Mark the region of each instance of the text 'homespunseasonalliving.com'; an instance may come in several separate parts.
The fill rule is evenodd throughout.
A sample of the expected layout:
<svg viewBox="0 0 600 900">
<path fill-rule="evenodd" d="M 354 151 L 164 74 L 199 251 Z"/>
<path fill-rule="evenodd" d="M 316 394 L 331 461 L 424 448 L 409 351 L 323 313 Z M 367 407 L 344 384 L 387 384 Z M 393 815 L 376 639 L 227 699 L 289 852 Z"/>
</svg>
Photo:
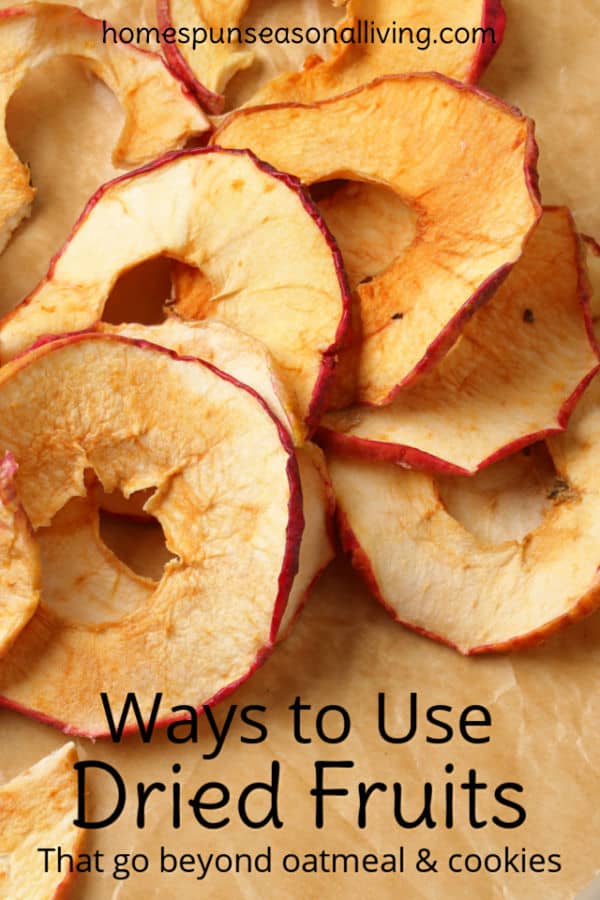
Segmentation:
<svg viewBox="0 0 600 900">
<path fill-rule="evenodd" d="M 209 45 L 325 45 L 386 45 L 400 46 L 408 44 L 416 46 L 418 50 L 425 51 L 435 44 L 496 44 L 496 33 L 494 27 L 457 27 L 447 26 L 435 29 L 429 26 L 412 27 L 402 25 L 395 20 L 383 25 L 369 19 L 357 19 L 350 25 L 340 27 L 328 26 L 294 26 L 262 27 L 205 26 L 199 25 L 161 28 L 143 26 L 135 27 L 115 27 L 102 19 L 102 43 L 171 44 L 187 45 L 194 50 Z"/>
</svg>

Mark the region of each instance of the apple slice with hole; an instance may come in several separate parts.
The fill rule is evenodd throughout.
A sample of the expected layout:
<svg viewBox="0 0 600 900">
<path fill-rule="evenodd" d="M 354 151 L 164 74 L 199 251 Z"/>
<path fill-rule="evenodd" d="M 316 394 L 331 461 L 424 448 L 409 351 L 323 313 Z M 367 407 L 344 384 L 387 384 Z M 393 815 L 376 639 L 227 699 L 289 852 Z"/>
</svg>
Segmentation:
<svg viewBox="0 0 600 900">
<path fill-rule="evenodd" d="M 34 613 L 39 601 L 41 580 L 39 552 L 30 523 L 20 503 L 15 484 L 17 466 L 13 456 L 8 452 L 0 462 L 0 656 L 5 652 Z"/>
<path fill-rule="evenodd" d="M 341 541 L 375 596 L 398 621 L 423 634 L 446 643 L 466 655 L 525 648 L 542 641 L 571 622 L 593 612 L 600 604 L 600 484 L 596 459 L 600 442 L 600 381 L 596 377 L 579 402 L 566 432 L 547 440 L 553 471 L 544 499 L 537 507 L 525 496 L 526 513 L 522 513 L 518 497 L 507 504 L 514 526 L 513 538 L 477 522 L 482 505 L 500 516 L 502 491 L 493 482 L 494 473 L 486 469 L 470 480 L 456 475 L 452 487 L 423 472 L 405 469 L 392 463 L 353 458 L 332 451 L 327 455 L 329 471 L 337 501 Z M 519 469 L 510 458 L 498 464 L 509 472 L 508 484 L 518 483 Z M 548 464 L 535 458 L 539 478 L 544 479 Z"/>
<path fill-rule="evenodd" d="M 4 362 L 32 344 L 40 336 L 90 328 L 100 320 L 109 293 L 121 273 L 145 260 L 163 254 L 196 266 L 212 287 L 202 309 L 202 318 L 219 320 L 262 342 L 269 349 L 292 395 L 299 420 L 310 430 L 319 418 L 346 326 L 348 298 L 340 254 L 319 214 L 293 178 L 277 173 L 246 152 L 208 148 L 171 154 L 145 168 L 117 179 L 100 189 L 83 212 L 66 245 L 55 257 L 47 276 L 27 299 L 0 322 L 0 357 Z"/>
<path fill-rule="evenodd" d="M 492 295 L 520 256 L 526 239 L 541 215 L 535 179 L 536 148 L 531 121 L 491 96 L 436 75 L 412 75 L 380 79 L 336 99 L 303 106 L 292 104 L 241 110 L 231 115 L 213 137 L 215 145 L 250 148 L 270 163 L 299 177 L 307 185 L 338 179 L 372 183 L 399 196 L 416 214 L 416 232 L 409 246 L 383 270 L 356 288 L 361 330 L 357 374 L 357 401 L 379 405 L 391 402 L 398 390 L 437 362 L 449 350 L 476 309 Z M 387 130 L 385 142 L 373 143 L 383 121 Z"/>
<path fill-rule="evenodd" d="M 469 474 L 554 431 L 564 430 L 575 402 L 599 366 L 597 352 L 592 336 L 588 293 L 581 258 L 582 249 L 571 214 L 564 208 L 548 209 L 528 241 L 523 255 L 493 298 L 474 315 L 454 348 L 434 369 L 403 391 L 386 407 L 355 406 L 326 415 L 318 434 L 329 447 L 431 470 Z"/>
<path fill-rule="evenodd" d="M 74 767 L 78 760 L 76 749 L 71 742 L 44 758 L 0 787 L 0 832 L 2 839 L 0 858 L 0 882 L 3 896 L 12 900 L 49 900 L 64 896 L 63 892 L 72 878 L 70 873 L 65 874 L 66 865 L 60 872 L 50 864 L 48 872 L 44 873 L 39 847 L 58 847 L 76 860 L 82 846 L 85 832 L 74 825 L 78 804 L 77 783 Z"/>
<path fill-rule="evenodd" d="M 10 98 L 23 82 L 29 70 L 54 56 L 75 56 L 85 61 L 93 73 L 108 85 L 123 105 L 125 120 L 114 154 L 115 164 L 129 168 L 147 161 L 164 152 L 184 146 L 190 137 L 206 132 L 210 125 L 198 106 L 170 73 L 158 55 L 122 44 L 112 45 L 101 41 L 101 22 L 89 18 L 75 8 L 33 3 L 0 11 L 0 48 L 4 62 L 0 79 L 0 92 L 3 123 Z M 3 125 L 0 136 L 0 167 L 5 183 L 11 187 L 3 191 L 0 207 L 0 250 L 5 246 L 15 228 L 30 212 L 35 190 L 30 183 L 29 169 L 14 153 Z"/>
<path fill-rule="evenodd" d="M 160 325 L 154 326 L 129 325 L 111 329 L 115 333 L 133 339 L 150 341 L 174 351 L 180 356 L 197 357 L 216 366 L 237 380 L 251 387 L 264 401 L 289 431 L 298 438 L 298 427 L 293 417 L 290 399 L 266 348 L 257 341 L 218 322 L 186 322 L 172 317 Z M 300 549 L 298 573 L 295 578 L 279 633 L 280 638 L 286 636 L 305 602 L 314 583 L 335 555 L 332 524 L 335 503 L 329 481 L 322 451 L 315 445 L 308 442 L 296 448 L 296 453 L 302 490 L 305 526 Z M 119 502 L 118 497 L 97 492 L 100 483 L 96 481 L 94 499 L 102 508 L 120 515 L 132 515 L 132 509 Z M 133 512 L 138 519 L 144 517 L 143 505 L 148 498 L 148 492 L 141 492 Z M 53 566 L 52 571 L 62 571 L 62 566 Z M 62 589 L 63 596 L 68 597 L 70 591 Z"/>
<path fill-rule="evenodd" d="M 280 2 L 265 15 L 264 4 L 243 0 L 216 3 L 211 0 L 158 0 L 158 17 L 161 28 L 189 28 L 192 41 L 165 43 L 165 55 L 173 71 L 192 89 L 209 112 L 217 114 L 243 103 L 311 102 L 344 93 L 381 75 L 431 70 L 474 83 L 482 74 L 502 42 L 506 17 L 500 0 L 465 0 L 454 4 L 417 0 L 340 0 L 333 5 L 340 17 L 339 7 L 346 5 L 345 16 L 338 23 L 314 5 L 302 10 L 299 18 L 295 4 Z M 263 31 L 268 43 L 243 44 L 238 29 L 253 29 L 259 35 Z M 215 36 L 232 28 L 230 41 L 205 40 L 194 48 L 193 34 L 199 43 L 211 27 Z M 312 38 L 297 41 L 295 29 L 310 30 Z M 452 39 L 459 28 L 460 41 Z M 387 36 L 382 41 L 375 29 Z"/>
<path fill-rule="evenodd" d="M 296 574 L 304 524 L 298 467 L 288 435 L 256 393 L 204 362 L 181 358 L 156 346 L 111 335 L 83 333 L 44 343 L 0 369 L 0 445 L 8 447 L 20 465 L 17 478 L 23 505 L 36 531 L 48 527 L 72 498 L 86 497 L 85 473 L 92 468 L 106 491 L 120 490 L 126 498 L 135 491 L 155 488 L 146 508 L 161 524 L 171 558 L 160 580 L 135 608 L 74 617 L 42 598 L 36 613 L 0 662 L 0 693 L 3 705 L 18 708 L 73 733 L 91 736 L 105 735 L 107 727 L 98 697 L 103 690 L 117 700 L 135 690 L 142 708 L 150 709 L 155 691 L 162 691 L 165 705 L 215 703 L 244 681 L 272 650 Z"/>
</svg>

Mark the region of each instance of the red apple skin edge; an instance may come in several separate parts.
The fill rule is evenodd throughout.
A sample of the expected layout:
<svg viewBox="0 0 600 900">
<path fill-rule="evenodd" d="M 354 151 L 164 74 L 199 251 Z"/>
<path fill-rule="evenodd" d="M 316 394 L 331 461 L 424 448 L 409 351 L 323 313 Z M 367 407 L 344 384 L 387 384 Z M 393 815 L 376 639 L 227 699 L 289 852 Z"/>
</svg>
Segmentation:
<svg viewBox="0 0 600 900">
<path fill-rule="evenodd" d="M 219 115 L 224 112 L 225 96 L 209 90 L 195 77 L 175 43 L 171 44 L 165 43 L 164 52 L 168 67 L 174 76 L 179 79 L 207 112 L 214 115 Z M 170 8 L 170 0 L 157 0 L 157 19 L 159 28 L 163 31 L 172 26 Z"/>
<path fill-rule="evenodd" d="M 74 17 L 78 17 L 87 24 L 94 27 L 100 32 L 103 24 L 101 20 L 97 19 L 86 14 L 76 7 L 68 7 L 72 12 Z M 174 75 L 170 68 L 158 53 L 145 49 L 134 44 L 128 44 L 127 46 L 131 51 L 146 55 L 156 57 L 170 74 Z M 4 17 L 26 15 L 30 14 L 26 7 L 17 4 L 14 6 L 0 10 L 0 19 Z M 181 93 L 187 98 L 196 103 L 199 103 L 193 91 L 191 91 L 185 82 L 179 79 Z M 101 42 L 101 36 L 97 39 Z"/>
<path fill-rule="evenodd" d="M 476 84 L 483 75 L 502 45 L 506 26 L 506 13 L 501 0 L 487 0 L 483 12 L 481 26 L 484 30 L 489 28 L 493 29 L 495 39 L 494 43 L 486 41 L 480 44 L 479 51 L 474 59 L 466 79 L 467 83 Z"/>
<path fill-rule="evenodd" d="M 308 432 L 307 439 L 317 426 L 326 407 L 328 394 L 333 382 L 338 352 L 342 349 L 350 323 L 350 293 L 341 253 L 321 214 L 305 188 L 295 176 L 280 172 L 248 150 L 230 149 L 211 146 L 172 151 L 151 162 L 117 177 L 100 186 L 88 201 L 62 246 L 52 258 L 47 272 L 40 284 L 49 280 L 53 275 L 56 264 L 78 229 L 98 202 L 110 188 L 133 177 L 153 171 L 182 156 L 190 156 L 220 153 L 249 157 L 258 169 L 276 178 L 299 196 L 303 206 L 321 232 L 333 257 L 334 265 L 340 288 L 342 312 L 332 344 L 322 352 L 322 364 L 316 381 L 306 419 Z M 0 326 L 9 321 L 16 311 L 28 305 L 38 286 L 0 320 Z M 43 335 L 34 345 L 46 339 Z M 51 341 L 57 335 L 48 335 Z"/>
<path fill-rule="evenodd" d="M 597 256 L 600 256 L 600 244 L 596 239 L 589 235 L 583 233 L 582 237 L 583 241 L 591 248 L 593 253 Z"/>
<path fill-rule="evenodd" d="M 287 625 L 285 632 L 278 634 L 277 641 L 282 641 L 287 639 L 293 630 L 302 613 L 309 598 L 315 586 L 324 572 L 333 560 L 329 560 L 315 574 L 307 588 L 292 618 Z M 326 486 L 326 524 L 327 534 L 332 547 L 337 548 L 338 544 L 336 527 L 335 522 L 336 504 L 336 500 L 332 485 L 327 477 Z"/>
<path fill-rule="evenodd" d="M 259 650 L 249 669 L 244 675 L 227 685 L 197 707 L 197 713 L 202 713 L 205 707 L 214 706 L 230 695 L 259 669 L 275 649 L 279 627 L 298 568 L 299 550 L 304 526 L 303 503 L 299 472 L 293 445 L 289 434 L 261 397 L 251 388 L 209 363 L 194 357 L 181 356 L 170 350 L 140 339 L 131 339 L 116 335 L 94 334 L 94 340 L 116 340 L 164 353 L 172 358 L 203 366 L 229 382 L 244 390 L 256 399 L 276 425 L 280 440 L 288 456 L 286 469 L 290 490 L 285 550 L 278 581 L 278 591 L 274 606 L 268 644 Z M 0 707 L 19 712 L 61 731 L 67 735 L 92 739 L 109 737 L 108 732 L 92 733 L 73 728 L 66 723 L 30 709 L 0 696 Z M 53 338 L 49 336 L 36 343 L 39 348 L 47 343 L 68 344 L 90 338 L 90 330 Z M 170 715 L 157 720 L 155 727 L 162 728 L 177 720 L 176 716 Z M 124 726 L 123 735 L 134 733 L 137 729 L 135 725 Z M 15 358 L 24 359 L 31 350 Z"/>
<path fill-rule="evenodd" d="M 598 595 L 600 591 L 600 566 L 597 570 L 595 579 L 587 592 L 570 611 L 535 630 L 503 642 L 473 648 L 465 652 L 461 650 L 452 642 L 439 635 L 401 619 L 381 594 L 374 575 L 371 564 L 349 524 L 345 513 L 338 507 L 337 517 L 340 539 L 343 550 L 348 554 L 354 568 L 360 575 L 372 595 L 396 622 L 419 635 L 448 647 L 466 657 L 505 653 L 535 648 L 568 626 L 596 612 L 598 608 Z"/>
<path fill-rule="evenodd" d="M 66 872 L 66 875 L 57 887 L 53 895 L 52 900 L 67 900 L 71 895 L 74 878 L 76 874 L 76 871 Z"/>
<path fill-rule="evenodd" d="M 389 393 L 382 404 L 364 404 L 376 406 L 389 404 L 405 386 L 409 385 L 424 372 L 429 370 L 444 356 L 457 340 L 465 326 L 477 309 L 490 299 L 511 271 L 515 263 L 508 263 L 491 274 L 463 304 L 431 343 L 422 357 L 414 367 Z M 523 244 L 535 228 L 543 212 L 537 167 L 539 152 L 535 136 L 535 123 L 528 120 L 524 169 L 525 180 L 536 214 L 536 220 L 523 239 Z M 461 82 L 439 73 L 409 73 L 400 75 L 380 76 L 369 83 L 375 85 L 382 81 L 419 79 L 425 75 L 432 76 L 460 90 L 476 94 L 487 103 L 522 117 L 523 113 L 516 107 L 475 86 Z M 231 120 L 267 109 L 321 107 L 363 90 L 363 85 L 341 95 L 311 104 L 291 103 L 277 103 L 241 108 L 230 114 L 214 132 L 209 145 L 218 147 L 219 135 Z"/>
<path fill-rule="evenodd" d="M 477 310 L 491 298 L 509 274 L 514 264 L 505 264 L 489 276 L 465 302 L 430 345 L 422 358 L 397 386 L 386 397 L 385 403 L 390 403 L 401 390 L 438 362 L 456 342 L 465 326 Z M 539 152 L 535 136 L 535 123 L 529 119 L 527 131 L 524 173 L 527 187 L 537 214 L 535 222 L 523 240 L 523 245 L 537 225 L 543 212 L 537 167 Z M 473 92 L 486 101 L 504 110 L 508 110 L 520 116 L 524 115 L 519 109 L 497 98 L 480 88 L 464 84 L 442 75 L 435 75 L 439 79 L 455 86 L 460 90 Z M 415 76 L 408 75 L 399 77 L 411 78 Z"/>
</svg>

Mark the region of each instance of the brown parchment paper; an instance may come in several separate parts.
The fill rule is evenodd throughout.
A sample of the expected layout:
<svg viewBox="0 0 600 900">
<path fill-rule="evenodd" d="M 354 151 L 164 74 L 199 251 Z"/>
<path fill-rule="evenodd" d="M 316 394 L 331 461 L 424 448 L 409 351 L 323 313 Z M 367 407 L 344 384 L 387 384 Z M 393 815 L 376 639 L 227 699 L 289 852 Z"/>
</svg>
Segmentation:
<svg viewBox="0 0 600 900">
<path fill-rule="evenodd" d="M 269 740 L 253 746 L 239 740 L 247 732 L 237 718 L 219 758 L 208 762 L 201 757 L 213 748 L 208 727 L 202 723 L 198 744 L 171 745 L 161 733 L 145 746 L 134 736 L 115 746 L 109 741 L 76 740 L 80 757 L 108 761 L 122 773 L 133 801 L 137 782 L 180 780 L 187 798 L 206 780 L 226 782 L 234 799 L 247 782 L 266 779 L 272 759 L 281 761 L 280 814 L 285 827 L 252 830 L 240 824 L 234 802 L 227 808 L 232 822 L 221 830 L 205 830 L 184 810 L 181 829 L 171 827 L 169 794 L 153 796 L 145 830 L 136 829 L 133 802 L 112 827 L 89 833 L 88 851 L 102 850 L 108 870 L 113 853 L 140 851 L 150 858 L 150 871 L 118 882 L 108 873 L 77 876 L 71 896 L 88 900 L 136 900 L 140 898 L 272 898 L 403 897 L 414 898 L 573 898 L 600 869 L 600 615 L 586 620 L 536 650 L 512 656 L 467 660 L 394 624 L 341 561 L 337 562 L 320 582 L 294 632 L 267 664 L 215 712 L 221 722 L 230 705 L 263 704 Z M 505 44 L 483 83 L 537 119 L 544 201 L 571 204 L 581 229 L 600 236 L 600 168 L 599 59 L 600 7 L 595 0 L 505 0 L 509 21 Z M 403 830 L 394 822 L 391 791 L 372 797 L 366 830 L 356 827 L 356 784 L 360 781 L 402 782 L 408 810 L 418 811 L 425 780 L 440 790 L 446 763 L 454 764 L 457 784 L 472 766 L 491 787 L 506 780 L 523 784 L 527 821 L 518 830 L 468 828 L 464 799 L 457 804 L 455 828 Z M 386 692 L 390 730 L 401 730 L 406 721 L 409 692 L 417 691 L 420 709 L 438 702 L 459 710 L 472 703 L 487 705 L 493 717 L 490 744 L 467 745 L 458 737 L 442 747 L 426 743 L 422 732 L 402 747 L 384 743 L 376 734 L 376 704 L 378 691 Z M 405 874 L 282 874 L 278 862 L 284 854 L 318 851 L 396 853 L 405 847 Z M 0 710 L 0 780 L 6 780 L 64 742 L 64 735 L 15 713 Z M 174 853 L 262 852 L 272 847 L 273 871 L 269 874 L 212 874 L 200 883 L 194 874 L 157 874 L 160 846 Z M 553 874 L 450 874 L 443 862 L 450 853 L 502 852 L 506 845 L 514 851 L 561 855 L 562 872 Z M 293 741 L 289 706 L 297 695 L 315 708 L 332 703 L 344 705 L 352 717 L 352 733 L 342 745 L 300 745 Z M 29 151 L 39 159 L 40 176 L 52 182 L 50 166 L 74 165 L 74 182 L 93 185 L 93 175 L 86 167 L 86 135 L 97 135 L 92 119 L 82 123 L 82 142 L 74 129 L 73 147 L 48 149 L 30 140 Z M 325 828 L 315 829 L 312 788 L 314 759 L 354 760 L 355 769 L 330 777 L 350 790 L 350 796 L 328 800 Z M 416 873 L 413 863 L 419 847 L 428 847 L 440 862 L 436 874 Z M 101 812 L 111 791 L 99 777 L 92 785 L 91 806 Z M 102 95 L 108 128 L 117 114 L 111 98 Z M 483 800 L 481 815 L 498 811 Z M 181 764 L 180 776 L 172 775 L 172 764 Z M 37 126 L 32 108 L 31 130 Z"/>
</svg>

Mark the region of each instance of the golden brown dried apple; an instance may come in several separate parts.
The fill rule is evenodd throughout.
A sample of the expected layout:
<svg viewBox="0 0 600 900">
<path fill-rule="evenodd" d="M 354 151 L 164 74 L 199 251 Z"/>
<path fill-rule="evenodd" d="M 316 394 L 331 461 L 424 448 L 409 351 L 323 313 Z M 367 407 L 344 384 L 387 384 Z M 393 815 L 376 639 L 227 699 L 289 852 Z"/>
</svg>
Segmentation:
<svg viewBox="0 0 600 900">
<path fill-rule="evenodd" d="M 518 500 L 508 505 L 516 537 L 503 539 L 497 532 L 464 525 L 474 516 L 457 481 L 451 494 L 430 475 L 391 464 L 328 454 L 329 470 L 338 505 L 341 540 L 372 591 L 397 620 L 468 655 L 523 648 L 537 643 L 571 622 L 594 611 L 600 604 L 600 488 L 597 459 L 600 442 L 600 380 L 596 377 L 577 405 L 567 431 L 547 441 L 555 475 L 546 492 L 546 502 L 538 505 L 539 522 L 530 520 L 524 535 L 521 528 L 523 514 Z M 487 501 L 498 516 L 501 492 L 489 484 L 489 469 L 474 477 L 486 482 Z M 509 482 L 519 478 L 519 468 L 510 457 L 498 465 L 509 469 Z M 467 480 L 466 493 L 471 493 L 472 480 Z M 462 521 L 450 514 L 453 508 Z"/>
<path fill-rule="evenodd" d="M 325 60 L 315 54 L 315 27 L 326 28 L 326 23 L 317 22 L 314 12 L 300 25 L 295 19 L 294 7 L 279 3 L 275 20 L 271 9 L 268 19 L 253 18 L 252 0 L 231 0 L 224 2 L 209 0 L 158 0 L 159 20 L 162 27 L 189 28 L 189 40 L 165 44 L 165 54 L 172 69 L 196 94 L 211 113 L 222 113 L 228 98 L 228 106 L 237 105 L 235 75 L 243 71 L 253 90 L 245 91 L 244 98 L 254 104 L 286 101 L 311 102 L 341 94 L 382 75 L 422 71 L 435 71 L 467 82 L 475 82 L 492 59 L 502 40 L 506 18 L 500 0 L 465 0 L 454 4 L 417 0 L 355 0 L 346 3 L 346 16 L 337 28 L 330 26 L 322 41 L 323 49 L 333 48 L 330 58 Z M 313 50 L 300 72 L 289 50 L 298 46 Z M 254 30 L 254 41 L 243 43 L 235 29 Z M 267 42 L 265 47 L 256 39 L 262 28 Z M 310 27 L 313 36 L 302 38 Z M 222 31 L 225 40 L 218 41 Z M 333 5 L 344 6 L 343 0 Z M 273 57 L 280 61 L 274 66 Z"/>
<path fill-rule="evenodd" d="M 158 543 L 149 551 L 149 540 L 156 536 L 147 534 L 142 537 L 147 550 L 135 544 L 132 554 L 127 551 L 130 533 L 118 528 L 119 557 L 108 547 L 101 534 L 98 503 L 92 494 L 86 498 L 73 498 L 56 514 L 50 526 L 38 529 L 36 536 L 42 560 L 43 581 L 42 590 L 43 602 L 61 617 L 89 623 L 108 620 L 129 613 L 148 600 L 156 588 L 155 576 L 165 561 L 158 554 Z M 305 523 L 300 546 L 298 568 L 277 635 L 277 641 L 287 636 L 309 595 L 313 585 L 334 556 L 332 529 L 334 501 L 322 453 L 315 445 L 308 443 L 296 451 L 302 494 L 302 509 Z M 131 568 L 135 561 L 141 563 L 142 573 Z M 153 552 L 152 566 L 148 566 L 148 552 Z M 122 516 L 124 510 L 117 510 L 117 515 Z"/>
<path fill-rule="evenodd" d="M 489 298 L 521 255 L 525 240 L 541 215 L 535 184 L 536 147 L 531 122 L 491 96 L 435 75 L 414 75 L 379 80 L 336 99 L 307 106 L 287 105 L 240 110 L 230 116 L 212 140 L 223 147 L 248 147 L 279 169 L 294 173 L 307 185 L 334 179 L 351 179 L 388 188 L 411 206 L 417 217 L 415 235 L 408 247 L 381 272 L 357 287 L 360 322 L 357 400 L 378 405 L 389 402 L 399 390 L 440 359 L 455 341 L 474 311 Z M 373 141 L 385 121 L 386 141 Z"/>
<path fill-rule="evenodd" d="M 198 268 L 212 287 L 201 317 L 221 321 L 263 342 L 268 347 L 293 397 L 299 419 L 309 427 L 318 420 L 347 320 L 347 293 L 338 250 L 317 211 L 292 178 L 275 172 L 245 152 L 211 148 L 172 154 L 151 165 L 105 185 L 88 204 L 63 250 L 55 257 L 48 275 L 24 302 L 0 322 L 0 358 L 5 361 L 32 344 L 40 336 L 88 328 L 98 323 L 108 296 L 120 273 L 145 260 L 164 253 Z"/>
<path fill-rule="evenodd" d="M 4 123 L 8 102 L 24 79 L 28 71 L 53 56 L 78 56 L 115 93 L 125 111 L 125 123 L 114 151 L 115 162 L 126 168 L 148 161 L 160 153 L 182 147 L 191 136 L 205 132 L 209 126 L 199 107 L 172 76 L 157 55 L 122 44 L 112 45 L 101 41 L 100 23 L 69 7 L 33 3 L 0 11 L 0 47 L 3 63 L 0 79 L 0 107 Z M 17 225 L 29 214 L 35 191 L 30 182 L 29 171 L 10 147 L 4 124 L 0 130 L 0 168 L 5 186 L 0 203 L 0 250 L 5 246 Z"/>
<path fill-rule="evenodd" d="M 161 691 L 166 705 L 214 703 L 248 677 L 272 650 L 297 569 L 303 526 L 302 502 L 297 463 L 287 433 L 254 392 L 202 361 L 181 358 L 153 345 L 104 334 L 80 334 L 44 343 L 0 369 L 0 444 L 9 448 L 19 463 L 18 484 L 24 507 L 36 531 L 50 525 L 71 499 L 86 496 L 85 471 L 93 469 L 106 491 L 120 490 L 125 497 L 138 490 L 155 489 L 145 508 L 160 522 L 172 558 L 157 584 L 143 584 L 121 568 L 119 574 L 132 587 L 123 592 L 130 607 L 119 613 L 116 598 L 109 610 L 96 607 L 76 616 L 64 611 L 42 599 L 35 615 L 0 662 L 0 692 L 3 702 L 65 727 L 71 732 L 89 735 L 105 734 L 107 726 L 98 699 L 102 690 L 118 699 L 135 690 L 143 707 L 150 709 L 154 692 Z M 98 555 L 92 547 L 84 571 L 93 582 Z M 99 593 L 103 594 L 108 582 L 101 580 Z"/>
<path fill-rule="evenodd" d="M 218 322 L 186 322 L 174 317 L 157 326 L 130 325 L 109 329 L 114 333 L 137 340 L 145 340 L 167 348 L 182 356 L 199 358 L 214 365 L 223 372 L 253 389 L 266 403 L 299 444 L 302 430 L 295 419 L 291 399 L 266 348 L 257 341 Z M 322 451 L 315 445 L 308 442 L 296 448 L 296 454 L 302 491 L 303 512 L 305 525 L 300 548 L 299 565 L 279 632 L 279 637 L 285 637 L 307 598 L 313 584 L 335 555 L 332 534 L 334 501 Z M 114 498 L 96 495 L 96 501 L 105 509 L 124 514 L 123 506 L 115 505 Z M 143 493 L 139 498 L 142 514 L 142 505 L 148 498 Z M 52 571 L 61 571 L 66 567 L 53 565 Z M 62 587 L 63 596 L 68 597 L 70 592 Z"/>
<path fill-rule="evenodd" d="M 473 316 L 453 350 L 429 373 L 404 390 L 386 407 L 356 406 L 326 415 L 319 433 L 328 446 L 347 452 L 441 472 L 471 473 L 546 435 L 565 428 L 574 404 L 599 365 L 596 347 L 592 346 L 589 301 L 581 261 L 581 247 L 571 215 L 564 209 L 548 209 L 529 239 L 523 255 L 494 297 Z"/>
<path fill-rule="evenodd" d="M 84 832 L 72 823 L 77 815 L 77 786 L 73 766 L 78 761 L 74 744 L 69 743 L 0 787 L 0 833 L 1 837 L 0 882 L 2 896 L 14 900 L 52 900 L 62 894 L 72 875 L 50 870 L 45 874 L 39 847 L 60 847 L 62 851 L 76 859 L 82 844 Z"/>
<path fill-rule="evenodd" d="M 3 654 L 34 613 L 38 605 L 40 590 L 40 563 L 38 550 L 29 521 L 20 503 L 14 482 L 17 468 L 14 458 L 8 452 L 0 462 L 0 656 Z"/>
</svg>

